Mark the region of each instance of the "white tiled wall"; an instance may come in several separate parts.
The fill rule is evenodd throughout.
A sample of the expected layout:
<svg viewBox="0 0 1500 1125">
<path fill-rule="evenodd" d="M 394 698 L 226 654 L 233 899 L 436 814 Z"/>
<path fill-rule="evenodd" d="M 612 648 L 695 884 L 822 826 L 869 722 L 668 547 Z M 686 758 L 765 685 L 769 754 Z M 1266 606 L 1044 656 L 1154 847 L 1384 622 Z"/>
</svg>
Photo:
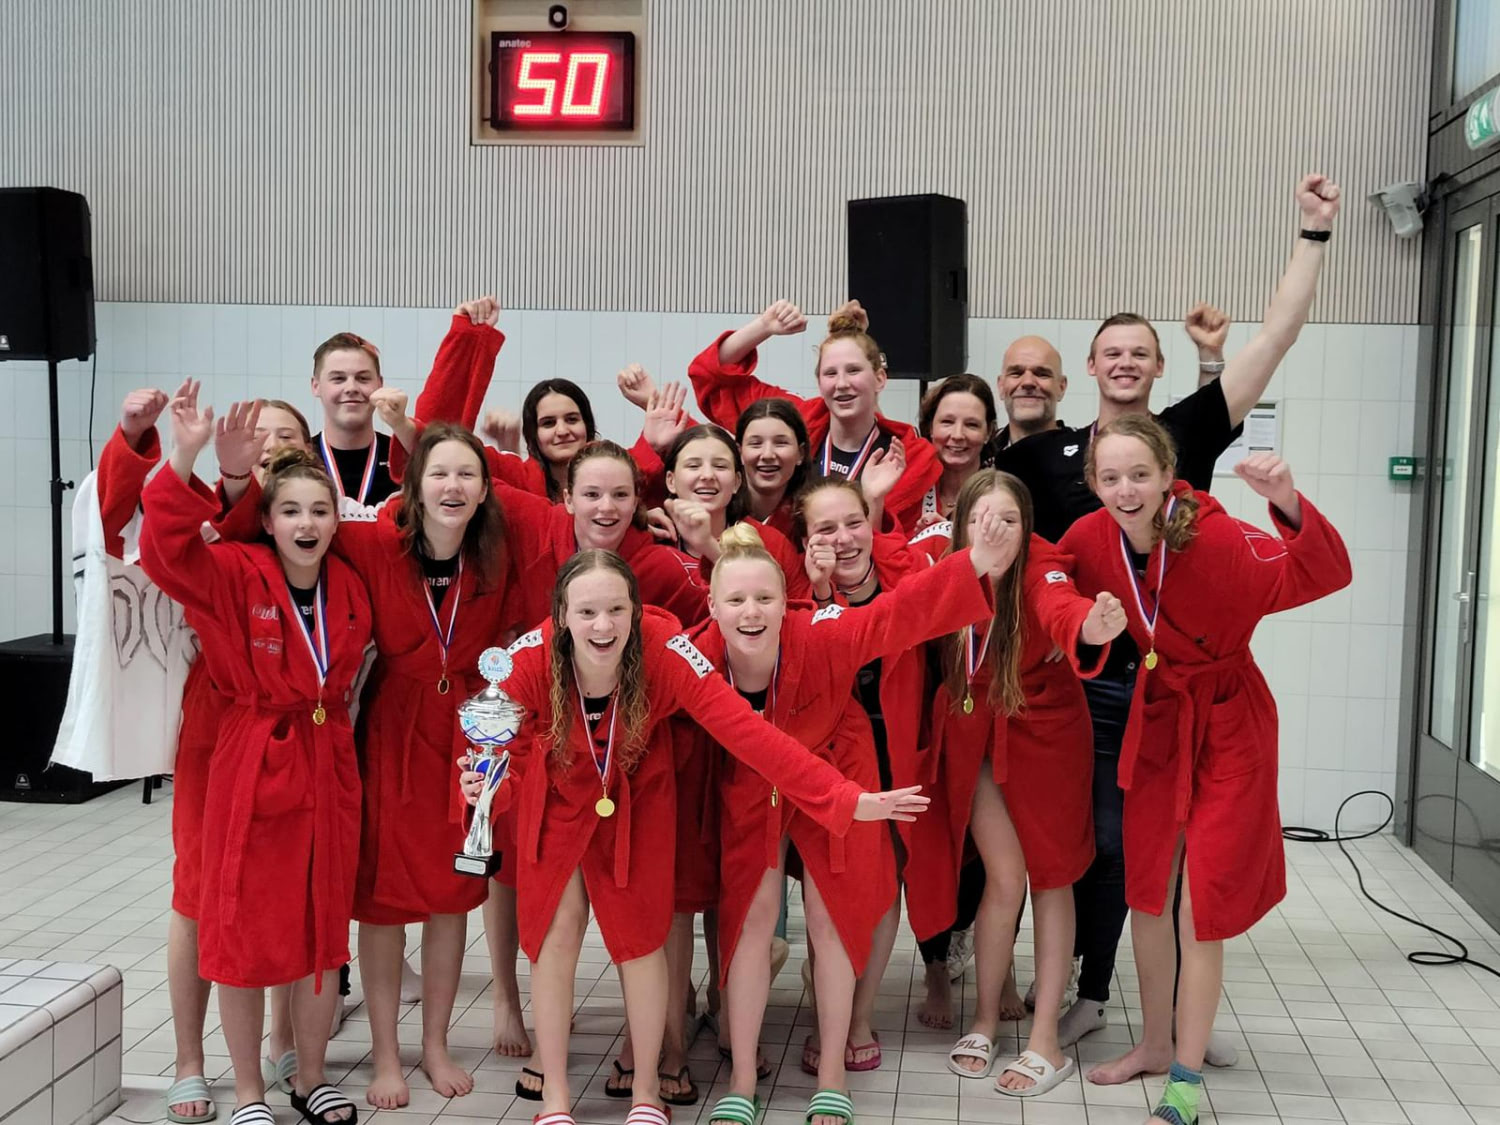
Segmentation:
<svg viewBox="0 0 1500 1125">
<path fill-rule="evenodd" d="M 1254 647 L 1282 709 L 1283 819 L 1329 827 L 1339 799 L 1357 788 L 1394 788 L 1407 524 L 1410 486 L 1386 481 L 1386 457 L 1411 453 L 1417 334 L 1414 325 L 1308 325 L 1267 392 L 1283 404 L 1283 448 L 1305 492 L 1336 521 L 1354 553 L 1354 585 L 1334 598 L 1263 623 Z M 311 352 L 320 340 L 345 329 L 377 341 L 388 381 L 416 394 L 448 322 L 448 310 L 250 306 L 99 304 L 98 365 L 92 429 L 96 447 L 109 436 L 123 394 L 145 384 L 171 390 L 185 374 L 203 378 L 205 396 L 217 405 L 248 396 L 282 397 L 307 408 L 315 430 L 320 425 L 308 387 Z M 640 415 L 614 391 L 613 375 L 625 362 L 640 362 L 660 378 L 683 377 L 688 360 L 718 333 L 750 315 L 507 311 L 500 322 L 508 337 L 489 402 L 516 407 L 532 381 L 554 375 L 571 378 L 589 391 L 602 434 L 633 438 Z M 37 633 L 49 628 L 46 370 L 35 364 L 0 363 L 0 638 Z M 1057 343 L 1072 383 L 1060 415 L 1076 425 L 1092 417 L 1095 394 L 1082 364 L 1095 322 L 976 320 L 970 321 L 970 370 L 993 377 L 1007 342 L 1024 333 L 1038 333 Z M 60 403 L 65 479 L 79 479 L 88 467 L 89 366 L 73 363 L 62 368 Z M 762 351 L 762 374 L 793 389 L 809 390 L 817 333 L 772 341 Z M 1168 385 L 1156 391 L 1159 406 L 1196 385 L 1195 352 L 1180 330 L 1163 325 Z M 1251 494 L 1232 478 L 1216 483 L 1216 491 L 1236 515 L 1265 522 Z M 882 398 L 887 414 L 915 418 L 916 385 L 895 383 Z M 1351 809 L 1346 828 L 1382 811 L 1371 802 Z M 1239 324 L 1231 331 L 1230 354 L 1255 328 Z"/>
</svg>

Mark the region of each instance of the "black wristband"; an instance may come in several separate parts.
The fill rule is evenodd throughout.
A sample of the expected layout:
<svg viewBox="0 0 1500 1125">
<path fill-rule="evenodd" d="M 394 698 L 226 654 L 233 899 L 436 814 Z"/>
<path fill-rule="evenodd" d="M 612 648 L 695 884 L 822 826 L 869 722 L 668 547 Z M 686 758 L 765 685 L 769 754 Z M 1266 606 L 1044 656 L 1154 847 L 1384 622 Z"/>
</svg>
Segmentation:
<svg viewBox="0 0 1500 1125">
<path fill-rule="evenodd" d="M 1329 241 L 1331 237 L 1331 231 L 1327 230 L 1318 231 L 1303 228 L 1299 232 L 1299 237 L 1314 242 L 1325 243 Z"/>
</svg>

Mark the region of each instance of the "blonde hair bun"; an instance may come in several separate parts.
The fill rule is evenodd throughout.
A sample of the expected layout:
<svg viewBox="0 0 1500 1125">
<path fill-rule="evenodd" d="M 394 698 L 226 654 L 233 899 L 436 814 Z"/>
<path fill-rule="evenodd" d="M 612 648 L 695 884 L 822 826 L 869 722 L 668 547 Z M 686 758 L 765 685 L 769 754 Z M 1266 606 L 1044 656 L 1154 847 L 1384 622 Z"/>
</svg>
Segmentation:
<svg viewBox="0 0 1500 1125">
<path fill-rule="evenodd" d="M 756 550 L 765 550 L 765 545 L 763 539 L 757 530 L 747 522 L 742 521 L 726 528 L 719 538 L 720 552 L 728 553 L 733 551 Z"/>
</svg>

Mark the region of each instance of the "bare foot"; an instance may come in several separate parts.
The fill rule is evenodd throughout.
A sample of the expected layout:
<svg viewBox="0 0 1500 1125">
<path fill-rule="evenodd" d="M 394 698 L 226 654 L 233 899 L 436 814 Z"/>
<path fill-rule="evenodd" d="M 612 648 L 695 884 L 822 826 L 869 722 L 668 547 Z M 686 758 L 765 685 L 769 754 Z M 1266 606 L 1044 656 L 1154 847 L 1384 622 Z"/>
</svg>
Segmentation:
<svg viewBox="0 0 1500 1125">
<path fill-rule="evenodd" d="M 1035 1085 L 1037 1080 L 1033 1075 L 1005 1069 L 996 1080 L 997 1088 L 1016 1091 L 1029 1089 Z M 1051 1053 L 1038 1051 L 1028 1046 L 1030 1050 L 1046 1059 L 1054 1067 L 1060 1069 L 1066 1064 L 1066 1056 L 1060 1049 Z"/>
<path fill-rule="evenodd" d="M 952 991 L 946 962 L 941 961 L 925 966 L 925 981 L 926 995 L 918 1010 L 917 1016 L 919 1023 L 929 1028 L 940 1030 L 952 1029 L 953 1023 Z"/>
<path fill-rule="evenodd" d="M 1087 1074 L 1088 1081 L 1097 1085 L 1119 1085 L 1145 1074 L 1162 1074 L 1168 1071 L 1172 1062 L 1172 1050 L 1170 1046 L 1160 1049 L 1149 1049 L 1144 1045 L 1137 1045 L 1124 1055 L 1091 1068 Z"/>
<path fill-rule="evenodd" d="M 366 1097 L 367 1102 L 378 1109 L 388 1110 L 403 1107 L 409 1104 L 410 1094 L 408 1084 L 399 1068 L 384 1074 L 377 1065 L 377 1072 L 374 1080 L 367 1090 Z"/>
<path fill-rule="evenodd" d="M 496 1000 L 494 1007 L 494 1025 L 493 1048 L 496 1054 L 505 1057 L 521 1058 L 532 1054 L 532 1045 L 526 1032 L 520 1010 L 509 1002 Z"/>
<path fill-rule="evenodd" d="M 1026 1006 L 1018 991 L 1013 965 L 1005 980 L 1000 1001 L 1000 1018 L 1004 1022 L 1024 1020 L 1028 1014 Z"/>
<path fill-rule="evenodd" d="M 467 1071 L 453 1062 L 445 1047 L 428 1048 L 424 1046 L 421 1066 L 434 1090 L 445 1097 L 460 1097 L 469 1094 L 473 1088 L 473 1078 Z"/>
</svg>

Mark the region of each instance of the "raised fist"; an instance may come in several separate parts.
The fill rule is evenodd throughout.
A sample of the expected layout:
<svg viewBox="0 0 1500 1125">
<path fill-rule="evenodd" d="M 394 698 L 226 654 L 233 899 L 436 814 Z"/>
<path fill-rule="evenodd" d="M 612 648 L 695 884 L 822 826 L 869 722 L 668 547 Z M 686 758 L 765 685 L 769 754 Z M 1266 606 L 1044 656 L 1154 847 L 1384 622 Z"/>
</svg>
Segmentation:
<svg viewBox="0 0 1500 1125">
<path fill-rule="evenodd" d="M 760 316 L 761 326 L 769 336 L 798 334 L 806 330 L 807 319 L 798 306 L 786 300 L 777 300 L 765 309 Z"/>
<path fill-rule="evenodd" d="M 1188 313 L 1184 321 L 1184 329 L 1199 349 L 1222 351 L 1226 341 L 1231 322 L 1226 313 L 1211 304 L 1199 302 Z"/>
<path fill-rule="evenodd" d="M 127 439 L 133 447 L 142 434 L 153 428 L 170 401 L 165 392 L 155 389 L 141 389 L 130 392 L 122 402 L 120 428 Z M 186 391 L 186 386 L 178 388 L 175 397 L 181 397 Z"/>
<path fill-rule="evenodd" d="M 1302 224 L 1305 229 L 1329 230 L 1340 208 L 1341 190 L 1332 180 L 1320 174 L 1309 174 L 1302 178 L 1296 189 L 1296 198 L 1302 213 Z"/>
<path fill-rule="evenodd" d="M 473 325 L 486 324 L 493 327 L 498 323 L 498 318 L 501 310 L 498 302 L 492 294 L 461 303 L 454 310 L 454 316 L 467 316 Z"/>
</svg>

